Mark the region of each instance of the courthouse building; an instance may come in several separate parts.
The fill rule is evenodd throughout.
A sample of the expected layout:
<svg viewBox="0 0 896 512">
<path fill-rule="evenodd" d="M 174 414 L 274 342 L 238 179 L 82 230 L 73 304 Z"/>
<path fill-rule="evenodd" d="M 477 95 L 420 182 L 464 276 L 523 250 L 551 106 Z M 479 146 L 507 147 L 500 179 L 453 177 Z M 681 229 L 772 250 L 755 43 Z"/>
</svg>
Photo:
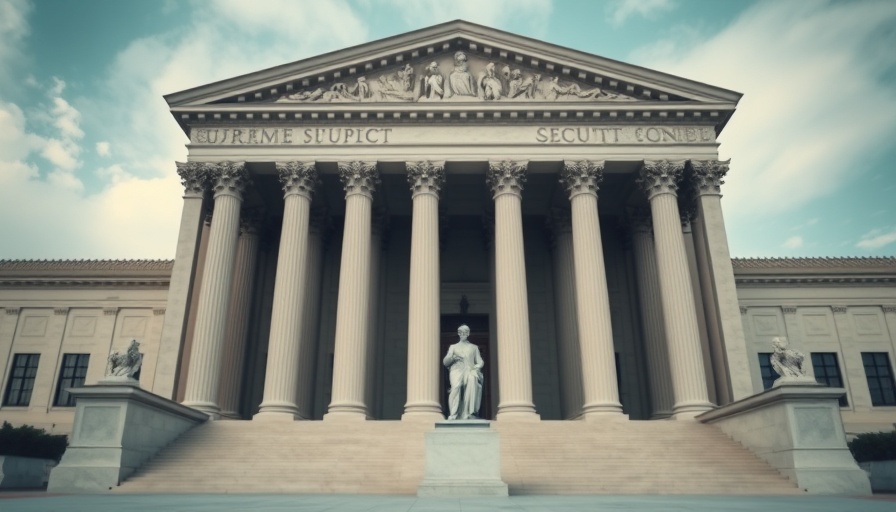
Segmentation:
<svg viewBox="0 0 896 512">
<path fill-rule="evenodd" d="M 751 173 L 719 158 L 718 136 L 735 113 L 739 93 L 458 20 L 165 96 L 173 116 L 189 139 L 187 162 L 173 164 L 186 187 L 174 261 L 0 261 L 0 419 L 68 433 L 74 410 L 66 389 L 101 379 L 108 354 L 138 340 L 143 357 L 140 387 L 225 420 L 269 421 L 434 420 L 445 416 L 446 372 L 440 361 L 461 323 L 469 326 L 486 363 L 482 416 L 500 422 L 620 418 L 635 420 L 687 419 L 762 391 L 774 380 L 768 358 L 773 337 L 784 336 L 807 357 L 807 370 L 822 382 L 848 390 L 840 406 L 847 432 L 891 429 L 896 417 L 893 370 L 896 335 L 896 261 L 892 258 L 731 259 L 721 206 L 725 173 Z"/>
</svg>

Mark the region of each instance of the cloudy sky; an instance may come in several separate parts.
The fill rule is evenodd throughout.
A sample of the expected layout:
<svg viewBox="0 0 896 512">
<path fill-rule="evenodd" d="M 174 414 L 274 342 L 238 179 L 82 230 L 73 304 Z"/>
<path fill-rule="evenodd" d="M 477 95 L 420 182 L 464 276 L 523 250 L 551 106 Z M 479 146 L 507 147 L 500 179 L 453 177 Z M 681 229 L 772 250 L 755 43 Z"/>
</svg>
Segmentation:
<svg viewBox="0 0 896 512">
<path fill-rule="evenodd" d="M 0 0 L 0 219 L 0 258 L 173 258 L 183 192 L 173 162 L 186 159 L 185 137 L 166 110 L 165 94 L 458 18 L 742 92 L 744 97 L 721 138 L 721 157 L 733 159 L 723 198 L 732 256 L 749 257 L 895 255 L 896 247 L 896 1 L 718 2 L 714 0 L 569 1 L 557 0 L 204 0 L 200 1 L 42 0 Z"/>
</svg>

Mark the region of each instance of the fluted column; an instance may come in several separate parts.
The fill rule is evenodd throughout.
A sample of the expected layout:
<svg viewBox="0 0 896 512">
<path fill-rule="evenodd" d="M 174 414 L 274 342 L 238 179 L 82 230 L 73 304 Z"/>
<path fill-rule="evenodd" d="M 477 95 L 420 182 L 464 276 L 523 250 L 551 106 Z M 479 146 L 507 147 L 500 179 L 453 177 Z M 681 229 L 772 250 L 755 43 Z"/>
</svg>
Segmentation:
<svg viewBox="0 0 896 512">
<path fill-rule="evenodd" d="M 200 263 L 200 242 L 202 235 L 207 198 L 209 164 L 202 162 L 176 162 L 177 172 L 181 178 L 184 188 L 183 205 L 175 256 L 170 278 L 166 304 L 166 311 L 159 344 L 157 363 L 155 369 L 153 392 L 165 398 L 176 399 L 176 377 L 181 364 L 181 351 L 187 336 L 187 328 L 190 309 L 196 305 L 190 303 L 194 294 L 193 288 L 196 270 Z"/>
<path fill-rule="evenodd" d="M 321 294 L 324 243 L 328 222 L 327 209 L 315 207 L 311 209 L 309 230 L 305 296 L 303 312 L 302 331 L 299 341 L 299 361 L 295 371 L 297 375 L 296 404 L 301 418 L 313 418 L 313 394 L 315 378 L 315 363 L 317 354 L 320 320 L 319 322 Z"/>
<path fill-rule="evenodd" d="M 249 324 L 250 300 L 254 283 L 259 240 L 258 229 L 258 212 L 248 212 L 244 210 L 241 220 L 240 233 L 237 244 L 234 278 L 227 322 L 222 371 L 223 375 L 220 382 L 219 401 L 222 417 L 237 419 L 241 417 L 239 409 L 243 378 L 243 370 Z"/>
<path fill-rule="evenodd" d="M 721 186 L 728 171 L 730 161 L 707 160 L 690 162 L 691 174 L 697 196 L 697 216 L 700 232 L 698 238 L 704 243 L 697 256 L 705 256 L 700 266 L 706 279 L 704 298 L 711 307 L 706 309 L 711 330 L 721 334 L 712 338 L 715 372 L 725 372 L 721 380 L 726 381 L 720 392 L 720 404 L 753 395 L 750 362 L 739 312 L 739 306 L 721 204 Z"/>
<path fill-rule="evenodd" d="M 619 400 L 610 309 L 598 213 L 597 194 L 602 177 L 604 162 L 582 161 L 566 161 L 559 179 L 568 191 L 571 205 L 576 286 L 576 307 L 582 370 L 584 404 L 582 410 L 583 419 L 589 420 L 607 417 L 622 417 L 622 407 Z"/>
<path fill-rule="evenodd" d="M 378 334 L 381 297 L 381 266 L 384 237 L 388 222 L 387 212 L 385 208 L 380 205 L 374 205 L 372 210 L 371 233 L 370 274 L 370 292 L 368 320 L 368 335 L 367 352 L 364 356 L 366 377 L 364 386 L 365 396 L 365 403 L 368 414 L 368 418 L 375 419 L 378 413 L 375 407 L 375 403 L 377 388 L 376 381 L 377 353 L 381 350 L 380 341 Z"/>
<path fill-rule="evenodd" d="M 375 162 L 338 162 L 339 173 L 346 193 L 345 220 L 338 294 L 337 315 L 334 348 L 334 364 L 331 400 L 325 420 L 345 419 L 365 420 L 367 415 L 364 387 L 366 363 L 363 358 L 367 354 L 370 289 L 370 245 L 371 213 L 373 194 L 379 182 L 379 178 Z"/>
<path fill-rule="evenodd" d="M 552 212 L 551 225 L 552 230 L 554 297 L 555 323 L 560 372 L 561 396 L 563 417 L 567 419 L 576 418 L 581 415 L 583 402 L 582 371 L 580 355 L 576 307 L 576 287 L 573 248 L 571 212 L 567 209 L 556 209 Z"/>
<path fill-rule="evenodd" d="M 214 418 L 219 418 L 218 391 L 225 331 L 232 287 L 234 266 L 239 228 L 240 211 L 244 191 L 249 181 L 244 162 L 225 162 L 210 164 L 209 175 L 214 195 L 213 221 L 211 226 L 197 313 L 188 378 L 185 393 L 184 404 L 207 413 Z"/>
<path fill-rule="evenodd" d="M 649 197 L 654 230 L 655 246 L 664 321 L 675 401 L 672 412 L 674 418 L 691 418 L 714 407 L 708 400 L 707 389 L 693 294 L 681 229 L 677 197 L 678 184 L 681 178 L 685 162 L 659 161 L 645 161 L 640 172 L 640 183 Z"/>
<path fill-rule="evenodd" d="M 276 166 L 284 192 L 284 210 L 275 281 L 263 400 L 254 418 L 283 420 L 304 419 L 299 413 L 296 397 L 298 375 L 297 368 L 300 358 L 300 337 L 303 331 L 303 316 L 307 275 L 308 241 L 311 197 L 318 178 L 318 173 L 314 162 L 277 162 Z"/>
<path fill-rule="evenodd" d="M 424 162 L 407 162 L 408 180 L 411 187 L 413 206 L 409 292 L 407 399 L 402 419 L 444 420 L 438 394 L 441 360 L 439 352 L 440 340 L 440 276 L 439 253 L 439 195 L 444 179 L 444 162 Z"/>
<path fill-rule="evenodd" d="M 639 216 L 633 220 L 633 244 L 637 275 L 637 282 L 642 324 L 644 334 L 651 403 L 651 419 L 664 419 L 672 415 L 673 395 L 659 284 L 655 256 L 655 250 L 649 217 Z"/>
<path fill-rule="evenodd" d="M 500 401 L 496 420 L 539 420 L 532 399 L 531 360 L 527 292 L 525 268 L 521 203 L 521 194 L 526 177 L 527 162 L 501 161 L 489 163 L 487 182 L 493 193 L 495 209 L 496 291 L 497 327 L 499 334 L 499 373 Z"/>
</svg>

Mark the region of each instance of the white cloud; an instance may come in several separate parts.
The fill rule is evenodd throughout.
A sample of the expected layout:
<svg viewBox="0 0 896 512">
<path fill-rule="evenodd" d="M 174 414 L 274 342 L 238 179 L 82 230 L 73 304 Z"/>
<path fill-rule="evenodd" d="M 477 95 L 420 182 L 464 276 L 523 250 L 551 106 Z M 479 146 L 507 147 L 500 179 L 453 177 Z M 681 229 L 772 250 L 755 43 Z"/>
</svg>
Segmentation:
<svg viewBox="0 0 896 512">
<path fill-rule="evenodd" d="M 790 236 L 782 245 L 783 247 L 789 249 L 794 249 L 802 247 L 804 245 L 804 241 L 802 236 Z"/>
<path fill-rule="evenodd" d="M 502 27 L 514 22 L 526 22 L 536 35 L 543 35 L 546 31 L 553 5 L 551 0 L 457 0 L 449 2 L 442 0 L 388 0 L 389 4 L 402 13 L 403 20 L 415 29 L 458 19 L 495 27 Z M 372 2 L 370 8 L 378 8 Z"/>
<path fill-rule="evenodd" d="M 836 191 L 846 180 L 855 179 L 866 169 L 856 168 L 856 162 L 888 145 L 896 126 L 896 99 L 883 77 L 896 71 L 896 31 L 896 3 L 867 1 L 844 3 L 808 2 L 761 2 L 742 13 L 738 19 L 715 36 L 700 40 L 664 41 L 635 52 L 646 66 L 745 93 L 736 112 L 721 136 L 721 157 L 733 159 L 723 192 L 728 227 L 756 222 L 758 216 L 774 216 L 819 200 Z"/>
<path fill-rule="evenodd" d="M 173 258 L 181 211 L 183 191 L 173 162 L 186 159 L 185 136 L 168 111 L 162 95 L 360 43 L 367 38 L 366 22 L 343 0 L 298 5 L 284 0 L 251 4 L 230 0 L 195 2 L 191 22 L 184 28 L 133 41 L 117 55 L 105 78 L 105 89 L 93 97 L 64 100 L 65 82 L 58 78 L 48 87 L 52 103 L 30 119 L 52 126 L 56 133 L 48 139 L 30 133 L 21 110 L 14 105 L 0 103 L 0 215 L 28 221 L 0 224 L 1 258 Z M 97 141 L 96 154 L 115 158 L 100 168 L 85 169 L 79 157 L 85 130 Z M 54 169 L 42 173 L 26 160 L 33 154 L 43 155 Z M 87 191 L 74 172 L 91 172 L 101 183 Z"/>
<path fill-rule="evenodd" d="M 618 0 L 608 5 L 611 21 L 615 25 L 621 25 L 629 18 L 636 15 L 648 18 L 653 18 L 662 12 L 670 10 L 675 6 L 672 0 Z"/>
<path fill-rule="evenodd" d="M 896 242 L 896 229 L 892 229 L 888 232 L 884 232 L 880 228 L 869 232 L 862 236 L 856 247 L 859 248 L 868 250 L 877 249 Z"/>
<path fill-rule="evenodd" d="M 101 141 L 96 143 L 96 151 L 99 156 L 107 157 L 111 155 L 110 143 L 107 141 Z"/>
</svg>

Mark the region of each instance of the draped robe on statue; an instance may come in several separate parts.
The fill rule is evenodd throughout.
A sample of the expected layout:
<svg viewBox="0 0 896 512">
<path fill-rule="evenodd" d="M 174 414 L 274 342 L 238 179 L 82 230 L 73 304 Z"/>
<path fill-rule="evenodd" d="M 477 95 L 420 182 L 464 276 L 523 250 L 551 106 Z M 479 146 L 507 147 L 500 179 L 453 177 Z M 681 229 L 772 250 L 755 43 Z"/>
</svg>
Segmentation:
<svg viewBox="0 0 896 512">
<path fill-rule="evenodd" d="M 442 364 L 449 369 L 450 390 L 448 403 L 450 413 L 449 420 L 475 418 L 479 411 L 481 400 L 483 376 L 481 370 L 484 364 L 477 346 L 467 341 L 463 341 L 450 346 Z"/>
</svg>

